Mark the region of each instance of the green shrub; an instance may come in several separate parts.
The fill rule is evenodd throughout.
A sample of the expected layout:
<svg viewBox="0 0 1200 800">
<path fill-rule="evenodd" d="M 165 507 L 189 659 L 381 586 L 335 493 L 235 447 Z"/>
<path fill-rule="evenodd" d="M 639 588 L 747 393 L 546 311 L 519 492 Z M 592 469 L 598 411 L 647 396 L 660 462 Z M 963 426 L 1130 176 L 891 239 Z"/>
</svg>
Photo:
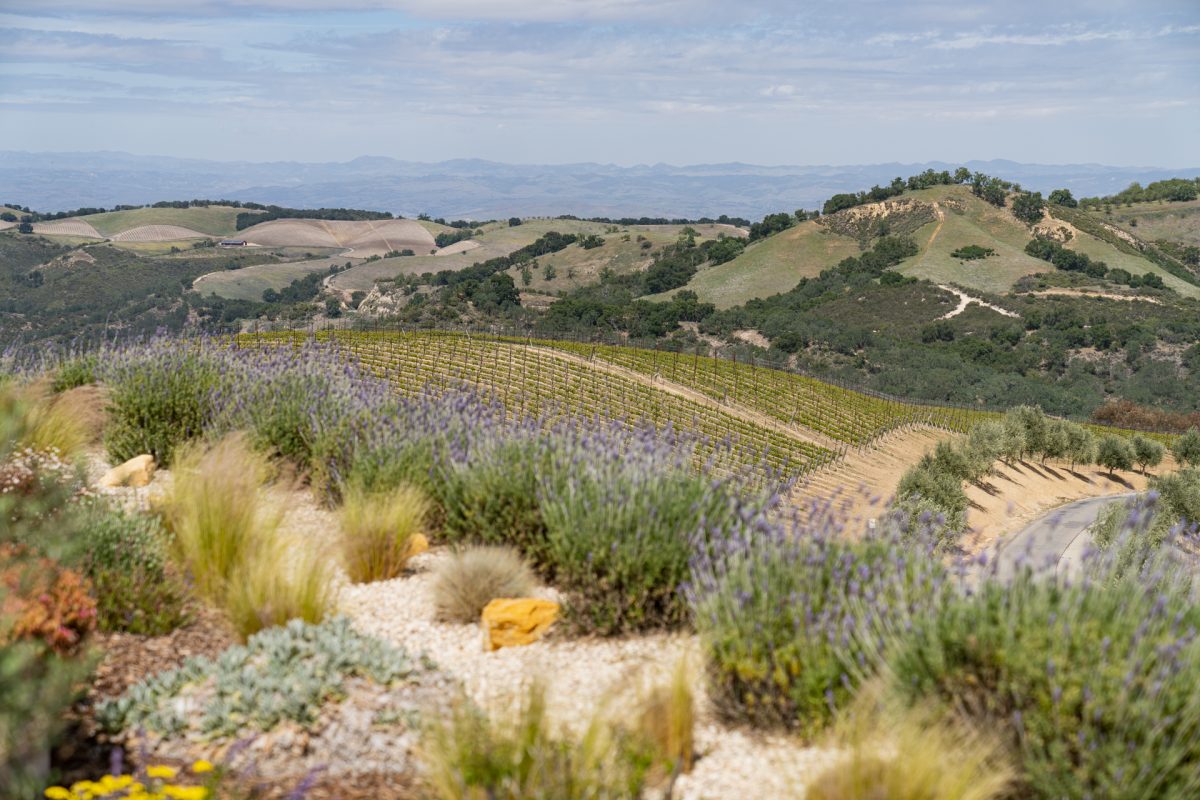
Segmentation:
<svg viewBox="0 0 1200 800">
<path fill-rule="evenodd" d="M 541 568 L 547 567 L 547 533 L 539 502 L 539 486 L 551 466 L 545 437 L 528 433 L 516 437 L 486 442 L 467 459 L 448 461 L 440 471 L 441 482 L 439 492 L 445 512 L 444 533 L 449 541 L 514 546 Z"/>
<path fill-rule="evenodd" d="M 679 588 L 688 578 L 688 563 L 693 551 L 691 537 L 706 526 L 720 531 L 734 515 L 733 486 L 713 482 L 681 469 L 652 474 L 624 468 L 618 461 L 570 477 L 568 487 L 542 493 L 542 511 L 547 527 L 547 555 L 556 584 L 568 594 L 567 615 L 586 630 L 604 634 L 681 626 L 688 621 L 688 609 Z"/>
<path fill-rule="evenodd" d="M 110 421 L 104 437 L 111 460 L 119 463 L 140 454 L 150 453 L 160 465 L 170 465 L 179 445 L 202 434 L 214 408 L 214 394 L 222 382 L 220 362 L 208 353 L 179 342 L 162 342 L 141 350 L 129 350 L 114 355 L 110 362 L 101 366 L 103 381 L 110 390 L 108 410 Z"/>
<path fill-rule="evenodd" d="M 431 504 L 424 492 L 414 487 L 402 486 L 384 492 L 368 492 L 353 486 L 343 491 L 343 505 L 339 512 L 340 538 L 344 566 L 352 582 L 366 582 L 391 579 L 401 575 L 413 553 L 414 537 L 422 532 Z"/>
<path fill-rule="evenodd" d="M 82 563 L 83 571 L 91 580 L 97 604 L 99 626 L 103 630 L 149 635 L 162 635 L 186 624 L 188 620 L 186 591 L 178 577 L 168 569 L 168 538 L 157 517 L 126 511 L 95 502 L 84 517 L 82 532 L 86 540 L 86 552 Z"/>
<path fill-rule="evenodd" d="M 282 534 L 278 529 L 273 529 L 257 542 L 253 551 L 249 552 L 233 571 L 222 603 L 236 631 L 244 639 L 264 629 L 298 620 L 313 624 L 322 623 L 333 604 L 332 570 L 329 560 L 311 540 Z"/>
<path fill-rule="evenodd" d="M 99 360 L 99 356 L 95 354 L 86 354 L 69 359 L 60 364 L 54 372 L 52 387 L 53 393 L 59 393 L 96 382 L 96 370 Z"/>
<path fill-rule="evenodd" d="M 216 658 L 199 657 L 188 659 L 180 668 L 159 674 L 133 686 L 122 697 L 104 702 L 97 707 L 97 720 L 111 733 L 141 728 L 168 736 L 189 731 L 203 738 L 237 735 L 244 726 L 266 731 L 287 719 L 307 726 L 318 719 L 323 704 L 344 697 L 348 679 L 365 678 L 386 686 L 413 678 L 418 668 L 404 651 L 385 642 L 355 632 L 348 619 L 339 617 L 315 626 L 298 621 L 251 636 L 245 645 L 231 647 Z"/>
<path fill-rule="evenodd" d="M 647 775 L 654 761 L 649 747 L 638 738 L 603 720 L 597 713 L 579 737 L 557 728 L 548 719 L 544 691 L 535 684 L 513 720 L 495 721 L 463 700 L 446 719 L 436 719 L 428 728 L 422 744 L 433 796 L 441 800 L 523 800 L 527 798 L 552 798 L 559 800 L 626 800 L 643 796 Z"/>
<path fill-rule="evenodd" d="M 696 626 L 709 662 L 709 697 L 722 718 L 764 727 L 785 727 L 810 735 L 828 724 L 837 710 L 847 704 L 860 680 L 873 674 L 878 664 L 877 643 L 858 638 L 856 632 L 902 623 L 909 614 L 919 614 L 936 603 L 946 578 L 945 568 L 919 548 L 901 546 L 886 526 L 855 544 L 843 535 L 843 521 L 828 514 L 797 527 L 750 516 L 728 539 L 697 555 L 688 592 Z"/>
<path fill-rule="evenodd" d="M 493 599 L 528 597 L 537 586 L 531 569 L 517 551 L 507 547 L 470 547 L 453 554 L 441 561 L 435 569 L 432 593 L 439 617 L 458 622 L 477 622 L 484 607 Z"/>
<path fill-rule="evenodd" d="M 1024 774 L 1024 794 L 1040 798 L 1191 798 L 1200 790 L 1200 696 L 1194 689 L 1200 679 L 1200 643 L 1194 633 L 1200 623 L 1200 609 L 1192 601 L 1189 580 L 1163 580 L 1148 585 L 1132 579 L 1095 580 L 1069 585 L 1037 579 L 1026 569 L 1010 585 L 988 580 L 973 594 L 955 594 L 930 613 L 911 615 L 909 627 L 894 630 L 898 637 L 889 663 L 893 690 L 909 701 L 939 700 L 986 729 L 1002 733 L 1016 753 Z"/>
</svg>

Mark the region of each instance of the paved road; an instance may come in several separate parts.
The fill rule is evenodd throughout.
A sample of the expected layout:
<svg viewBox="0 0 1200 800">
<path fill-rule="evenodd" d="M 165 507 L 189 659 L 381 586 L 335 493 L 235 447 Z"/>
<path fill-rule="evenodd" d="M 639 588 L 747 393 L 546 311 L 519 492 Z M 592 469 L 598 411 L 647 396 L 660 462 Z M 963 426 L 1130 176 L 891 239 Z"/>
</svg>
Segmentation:
<svg viewBox="0 0 1200 800">
<path fill-rule="evenodd" d="M 1081 500 L 1053 510 L 1017 533 L 1001 540 L 988 551 L 989 561 L 994 559 L 997 578 L 1010 581 L 1020 565 L 1030 565 L 1040 574 L 1070 574 L 1079 568 L 1088 541 L 1087 530 L 1093 523 L 1104 506 L 1114 502 L 1134 497 L 1137 493 L 1125 493 Z"/>
</svg>

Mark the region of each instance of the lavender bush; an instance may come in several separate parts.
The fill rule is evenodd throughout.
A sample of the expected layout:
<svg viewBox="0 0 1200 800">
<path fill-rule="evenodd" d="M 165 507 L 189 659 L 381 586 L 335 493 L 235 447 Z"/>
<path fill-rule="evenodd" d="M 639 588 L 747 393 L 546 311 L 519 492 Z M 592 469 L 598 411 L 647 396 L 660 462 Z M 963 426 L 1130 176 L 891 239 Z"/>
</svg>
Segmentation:
<svg viewBox="0 0 1200 800">
<path fill-rule="evenodd" d="M 169 464 L 178 445 L 203 433 L 215 410 L 215 399 L 222 383 L 227 356 L 224 352 L 193 343 L 162 339 L 143 344 L 107 348 L 98 356 L 95 375 L 110 388 L 109 421 L 105 434 L 105 443 L 112 459 L 118 463 L 139 454 L 151 453 L 160 464 Z"/>
<path fill-rule="evenodd" d="M 1192 798 L 1200 791 L 1200 695 L 1194 690 L 1200 678 L 1199 614 L 1190 579 L 1178 579 L 1161 559 L 1146 573 L 1115 580 L 1088 578 L 1072 585 L 1038 578 L 1026 569 L 1010 584 L 989 579 L 975 593 L 952 596 L 929 615 L 912 615 L 912 628 L 899 633 L 889 664 L 894 691 L 912 702 L 935 697 L 988 729 L 1003 732 L 1019 756 L 1028 795 L 1043 798 Z"/>
<path fill-rule="evenodd" d="M 711 536 L 724 536 L 739 523 L 738 513 L 760 513 L 779 502 L 779 495 L 766 488 L 754 488 L 749 476 L 735 475 L 717 479 L 693 469 L 695 440 L 647 427 L 628 431 L 616 422 L 556 428 L 552 464 L 540 483 L 539 498 L 547 532 L 546 548 L 556 583 L 570 594 L 569 615 L 589 630 L 606 634 L 681 626 L 690 618 L 682 587 L 687 579 L 695 532 L 702 529 Z"/>
<path fill-rule="evenodd" d="M 536 425 L 527 423 L 506 429 L 493 425 L 477 430 L 471 440 L 458 439 L 440 461 L 438 473 L 440 497 L 445 511 L 444 532 L 450 541 L 514 546 L 543 572 L 550 572 L 552 566 L 546 546 L 546 525 L 542 515 L 539 486 L 552 467 L 553 439 Z"/>
<path fill-rule="evenodd" d="M 768 727 L 784 727 L 810 735 L 825 726 L 853 694 L 860 682 L 878 669 L 885 640 L 882 631 L 902 628 L 909 618 L 935 608 L 947 591 L 947 570 L 932 554 L 936 534 L 912 539 L 919 544 L 904 543 L 890 524 L 856 542 L 847 537 L 843 522 L 828 504 L 814 504 L 805 517 L 779 521 L 753 508 L 740 509 L 735 526 L 726 531 L 704 530 L 706 544 L 697 548 L 687 594 L 710 664 L 710 694 L 718 711 L 727 719 Z"/>
</svg>

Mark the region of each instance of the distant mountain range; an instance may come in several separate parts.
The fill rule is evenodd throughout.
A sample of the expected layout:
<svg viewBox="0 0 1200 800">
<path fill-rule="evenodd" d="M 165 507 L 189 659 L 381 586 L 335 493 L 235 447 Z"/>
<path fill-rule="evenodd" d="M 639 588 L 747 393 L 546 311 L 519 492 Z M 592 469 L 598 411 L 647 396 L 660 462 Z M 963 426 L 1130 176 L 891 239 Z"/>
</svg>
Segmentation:
<svg viewBox="0 0 1200 800">
<path fill-rule="evenodd" d="M 134 155 L 121 152 L 33 153 L 0 150 L 0 203 L 13 202 L 43 211 L 197 198 L 252 201 L 296 207 L 348 207 L 384 210 L 412 217 L 421 212 L 448 218 L 488 218 L 547 215 L 700 217 L 724 214 L 754 218 L 776 211 L 819 207 L 831 194 L 864 189 L 931 168 L 952 170 L 961 165 L 940 162 L 826 166 L 763 166 L 739 163 L 675 166 L 661 164 L 626 167 L 589 163 L 554 165 L 518 165 L 471 159 L 424 163 L 374 156 L 327 163 L 217 161 Z M 1200 168 L 1116 167 L 1096 164 L 1044 165 L 994 160 L 966 162 L 963 166 L 1014 181 L 1037 191 L 1067 186 L 1079 197 L 1119 192 L 1131 182 L 1200 176 Z"/>
</svg>

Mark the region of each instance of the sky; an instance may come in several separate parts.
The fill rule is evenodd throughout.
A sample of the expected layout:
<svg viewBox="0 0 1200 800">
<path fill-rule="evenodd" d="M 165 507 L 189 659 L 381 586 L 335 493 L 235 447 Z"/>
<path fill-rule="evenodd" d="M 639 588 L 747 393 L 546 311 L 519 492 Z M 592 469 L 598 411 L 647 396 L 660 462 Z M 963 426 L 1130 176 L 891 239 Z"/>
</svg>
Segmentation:
<svg viewBox="0 0 1200 800">
<path fill-rule="evenodd" d="M 421 162 L 473 157 L 516 163 L 668 163 L 849 164 L 1004 158 L 1025 162 L 1194 167 L 1200 163 L 1200 0 L 1012 0 L 988 3 L 969 0 L 379 0 L 0 0 L 0 149 L 38 151 L 117 150 L 141 154 L 227 160 L 343 161 L 369 154 Z"/>
</svg>

